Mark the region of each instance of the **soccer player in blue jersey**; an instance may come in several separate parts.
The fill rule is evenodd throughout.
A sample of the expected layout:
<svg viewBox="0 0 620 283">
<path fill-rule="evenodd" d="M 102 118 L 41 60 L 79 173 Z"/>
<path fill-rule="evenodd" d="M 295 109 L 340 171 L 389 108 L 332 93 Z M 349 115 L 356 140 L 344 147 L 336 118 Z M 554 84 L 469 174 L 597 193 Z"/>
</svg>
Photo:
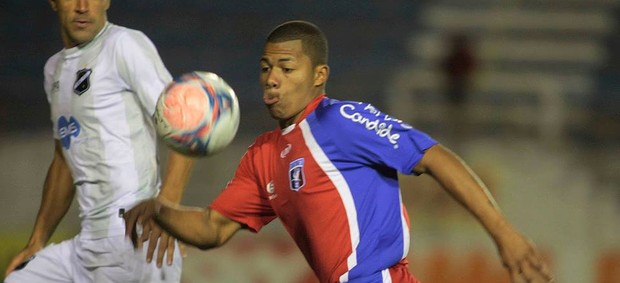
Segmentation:
<svg viewBox="0 0 620 283">
<path fill-rule="evenodd" d="M 502 260 L 514 282 L 549 282 L 551 278 L 537 249 L 507 221 L 481 181 L 459 157 L 424 133 L 366 103 L 331 99 L 325 95 L 325 85 L 329 76 L 327 40 L 318 27 L 305 21 L 291 21 L 278 26 L 268 36 L 260 62 L 260 82 L 263 88 L 263 100 L 273 118 L 278 121 L 279 127 L 259 136 L 247 150 L 230 182 L 208 208 L 189 208 L 154 199 L 139 204 L 125 215 L 127 230 L 139 248 L 143 240 L 134 233 L 135 224 L 153 218 L 168 231 L 189 244 L 205 249 L 222 246 L 241 228 L 256 232 L 278 217 L 302 252 L 320 282 L 419 282 L 408 270 L 407 255 L 410 241 L 408 216 L 402 202 L 397 174 L 429 174 L 476 217 L 496 243 Z"/>
<path fill-rule="evenodd" d="M 180 282 L 182 260 L 175 240 L 153 223 L 145 223 L 145 228 L 151 229 L 149 245 L 153 251 L 159 241 L 156 259 L 148 264 L 145 252 L 137 252 L 125 236 L 125 224 L 118 211 L 127 210 L 142 200 L 154 198 L 175 202 L 180 201 L 193 164 L 192 159 L 170 151 L 165 177 L 162 184 L 159 172 L 155 130 L 152 117 L 159 94 L 172 79 L 152 42 L 141 32 L 109 23 L 106 16 L 111 0 L 50 0 L 51 7 L 58 15 L 63 48 L 48 60 L 44 68 L 45 81 L 44 86 L 51 109 L 55 150 L 44 186 L 41 204 L 31 236 L 25 248 L 14 257 L 7 267 L 5 282 L 78 282 Z M 72 239 L 56 244 L 46 246 L 50 237 L 72 203 L 77 195 L 81 221 L 81 232 Z"/>
</svg>

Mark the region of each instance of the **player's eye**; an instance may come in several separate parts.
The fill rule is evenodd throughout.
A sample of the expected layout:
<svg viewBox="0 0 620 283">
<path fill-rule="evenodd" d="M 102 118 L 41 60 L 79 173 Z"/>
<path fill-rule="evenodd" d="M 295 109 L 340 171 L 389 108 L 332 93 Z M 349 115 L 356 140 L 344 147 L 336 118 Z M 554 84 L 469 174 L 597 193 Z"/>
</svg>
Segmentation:
<svg viewBox="0 0 620 283">
<path fill-rule="evenodd" d="M 268 72 L 270 69 L 268 66 L 261 66 L 261 72 L 264 73 Z"/>
<path fill-rule="evenodd" d="M 289 73 L 293 71 L 295 69 L 289 68 L 282 68 L 283 72 L 285 73 Z"/>
</svg>

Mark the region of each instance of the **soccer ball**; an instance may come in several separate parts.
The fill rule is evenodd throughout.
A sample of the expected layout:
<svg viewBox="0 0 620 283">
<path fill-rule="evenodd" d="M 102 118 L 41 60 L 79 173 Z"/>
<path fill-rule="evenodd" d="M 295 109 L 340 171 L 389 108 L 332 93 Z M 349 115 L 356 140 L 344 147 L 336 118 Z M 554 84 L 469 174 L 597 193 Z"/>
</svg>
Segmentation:
<svg viewBox="0 0 620 283">
<path fill-rule="evenodd" d="M 191 156 L 207 156 L 218 152 L 228 146 L 235 136 L 238 128 L 240 116 L 238 101 L 234 91 L 221 77 L 214 73 L 201 71 L 187 72 L 168 84 L 158 99 L 154 116 L 158 135 L 169 147 L 178 152 Z"/>
</svg>

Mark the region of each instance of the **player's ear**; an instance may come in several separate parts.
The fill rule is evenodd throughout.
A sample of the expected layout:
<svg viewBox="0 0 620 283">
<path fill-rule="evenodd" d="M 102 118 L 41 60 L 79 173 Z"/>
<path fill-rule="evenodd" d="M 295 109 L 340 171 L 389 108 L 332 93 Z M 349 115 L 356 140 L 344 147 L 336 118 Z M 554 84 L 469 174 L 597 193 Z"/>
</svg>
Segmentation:
<svg viewBox="0 0 620 283">
<path fill-rule="evenodd" d="M 53 11 L 57 11 L 57 5 L 55 0 L 49 0 L 50 5 Z"/>
<path fill-rule="evenodd" d="M 324 85 L 327 81 L 329 74 L 329 66 L 325 64 L 322 64 L 315 67 L 315 73 L 314 84 L 315 86 L 319 86 Z"/>
</svg>

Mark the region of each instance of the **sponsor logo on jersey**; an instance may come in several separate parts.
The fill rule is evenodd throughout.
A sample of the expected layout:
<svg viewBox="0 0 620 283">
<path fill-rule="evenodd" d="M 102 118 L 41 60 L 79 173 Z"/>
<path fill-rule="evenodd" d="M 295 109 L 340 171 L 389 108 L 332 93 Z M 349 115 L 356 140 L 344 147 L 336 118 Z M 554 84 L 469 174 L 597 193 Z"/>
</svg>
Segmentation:
<svg viewBox="0 0 620 283">
<path fill-rule="evenodd" d="M 273 181 L 270 181 L 266 186 L 266 190 L 269 195 L 268 197 L 270 201 L 276 198 L 277 196 L 277 194 L 275 194 L 275 187 Z"/>
<path fill-rule="evenodd" d="M 276 193 L 275 192 L 275 187 L 273 183 L 273 181 L 271 181 L 267 184 L 266 189 L 266 191 L 270 194 Z"/>
<path fill-rule="evenodd" d="M 285 158 L 290 152 L 292 148 L 292 145 L 291 144 L 287 144 L 283 150 L 281 151 L 280 156 L 281 158 Z"/>
<path fill-rule="evenodd" d="M 74 84 L 73 89 L 74 93 L 80 96 L 90 88 L 90 75 L 92 74 L 92 70 L 90 69 L 82 69 L 76 72 L 76 80 Z"/>
<path fill-rule="evenodd" d="M 58 133 L 62 145 L 65 149 L 69 149 L 71 145 L 71 141 L 72 137 L 78 137 L 81 131 L 81 127 L 78 121 L 72 116 L 68 119 L 64 116 L 60 116 L 57 121 Z"/>
<path fill-rule="evenodd" d="M 289 164 L 289 177 L 290 189 L 294 191 L 298 191 L 305 185 L 304 162 L 304 158 L 300 158 L 293 161 Z"/>
<path fill-rule="evenodd" d="M 378 136 L 387 140 L 395 148 L 399 148 L 398 141 L 400 138 L 400 134 L 396 133 L 392 133 L 394 125 L 394 123 L 400 124 L 401 127 L 408 129 L 412 128 L 411 126 L 403 122 L 403 121 L 390 116 L 379 111 L 373 106 L 369 104 L 365 105 L 362 111 L 365 111 L 376 117 L 376 119 L 363 115 L 359 109 L 358 111 L 354 104 L 345 104 L 340 107 L 340 114 L 345 118 L 353 122 L 363 125 L 367 130 L 372 131 Z"/>
</svg>

